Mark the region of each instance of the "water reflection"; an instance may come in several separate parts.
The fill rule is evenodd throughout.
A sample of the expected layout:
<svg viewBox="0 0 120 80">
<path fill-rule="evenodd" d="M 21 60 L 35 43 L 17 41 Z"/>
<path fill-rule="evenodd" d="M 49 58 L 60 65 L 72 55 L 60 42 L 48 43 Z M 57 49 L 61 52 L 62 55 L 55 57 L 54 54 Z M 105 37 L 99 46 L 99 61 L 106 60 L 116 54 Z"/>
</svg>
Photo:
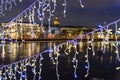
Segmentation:
<svg viewBox="0 0 120 80">
<path fill-rule="evenodd" d="M 17 61 L 28 57 L 41 52 L 54 46 L 54 44 L 57 45 L 61 43 L 63 43 L 59 41 L 57 42 L 24 42 L 22 46 L 20 45 L 23 43 L 18 42 L 20 43 L 7 43 L 4 45 L 0 46 L 0 65 L 9 64 L 9 63 Z M 95 59 L 101 62 L 102 63 L 104 61 L 106 61 L 110 63 L 117 61 L 116 55 L 115 52 L 113 45 L 114 42 L 106 42 L 108 43 L 100 42 L 94 42 L 95 54 Z M 90 43 L 88 42 L 79 42 L 78 45 L 78 51 L 80 55 L 83 55 L 79 58 L 82 60 L 84 56 L 84 54 L 86 54 L 85 50 L 88 44 L 90 45 Z M 104 54 L 103 54 L 101 49 L 103 48 L 104 46 L 105 48 L 106 53 Z M 106 44 L 105 46 L 103 45 Z M 63 48 L 65 48 L 64 46 Z"/>
<path fill-rule="evenodd" d="M 41 52 L 45 50 L 50 48 L 50 46 L 52 46 L 54 42 L 24 42 L 23 44 L 19 42 L 20 43 L 7 43 L 0 46 L 0 65 L 4 65 L 7 64 L 20 60 L 36 54 Z M 57 44 L 60 44 L 62 42 L 57 42 Z"/>
</svg>

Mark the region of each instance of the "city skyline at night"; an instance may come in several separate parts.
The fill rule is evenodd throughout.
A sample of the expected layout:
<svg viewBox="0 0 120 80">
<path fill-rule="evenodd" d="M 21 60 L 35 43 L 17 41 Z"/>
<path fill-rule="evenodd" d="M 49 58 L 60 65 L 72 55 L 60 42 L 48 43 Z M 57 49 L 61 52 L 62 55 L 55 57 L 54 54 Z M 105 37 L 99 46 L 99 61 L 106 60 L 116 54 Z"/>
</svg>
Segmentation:
<svg viewBox="0 0 120 80">
<path fill-rule="evenodd" d="M 83 3 L 85 7 L 83 8 L 80 6 L 79 1 L 75 0 L 77 1 L 67 1 L 67 11 L 66 16 L 64 19 L 63 12 L 64 8 L 62 6 L 63 1 L 58 0 L 57 5 L 57 9 L 52 20 L 56 17 L 54 16 L 58 16 L 59 20 L 60 18 L 61 24 L 62 25 L 75 25 L 86 26 L 93 27 L 91 26 L 95 27 L 101 24 L 101 25 L 105 25 L 111 22 L 120 18 L 119 13 L 120 13 L 119 9 L 120 7 L 119 0 L 109 0 L 111 1 L 107 0 L 103 1 L 104 0 L 95 0 L 87 1 L 83 1 Z M 6 16 L 0 17 L 0 23 L 4 22 L 8 22 L 17 15 L 28 7 L 34 0 L 30 0 L 28 1 L 24 0 L 20 3 L 19 3 L 17 7 L 15 6 L 13 6 L 12 11 L 4 11 L 5 15 Z M 47 24 L 47 20 L 46 19 L 44 24 Z M 39 21 L 36 21 L 36 23 L 39 23 Z"/>
</svg>

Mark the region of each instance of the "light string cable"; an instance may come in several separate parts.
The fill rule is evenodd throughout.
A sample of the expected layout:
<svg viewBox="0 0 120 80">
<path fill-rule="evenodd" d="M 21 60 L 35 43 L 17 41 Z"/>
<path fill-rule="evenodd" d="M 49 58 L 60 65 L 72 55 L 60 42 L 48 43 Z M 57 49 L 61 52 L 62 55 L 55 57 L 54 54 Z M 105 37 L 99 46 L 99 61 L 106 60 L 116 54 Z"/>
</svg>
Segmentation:
<svg viewBox="0 0 120 80">
<path fill-rule="evenodd" d="M 77 78 L 78 77 L 77 74 L 77 69 L 78 65 L 77 54 L 78 54 L 77 47 L 78 43 L 77 40 L 72 40 L 73 44 L 73 46 L 75 50 L 74 56 L 72 62 L 74 63 L 73 68 L 74 66 L 74 77 Z"/>
</svg>

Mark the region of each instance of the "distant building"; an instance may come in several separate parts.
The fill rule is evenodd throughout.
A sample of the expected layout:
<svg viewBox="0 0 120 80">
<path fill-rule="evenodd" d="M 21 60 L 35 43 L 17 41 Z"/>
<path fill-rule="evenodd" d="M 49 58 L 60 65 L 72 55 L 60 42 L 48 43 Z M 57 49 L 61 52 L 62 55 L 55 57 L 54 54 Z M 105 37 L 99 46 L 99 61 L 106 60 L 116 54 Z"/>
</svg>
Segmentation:
<svg viewBox="0 0 120 80">
<path fill-rule="evenodd" d="M 6 26 L 5 27 L 6 23 L 2 23 L 2 27 L 0 29 L 2 34 L 3 31 L 5 33 L 4 36 L 7 40 L 8 38 L 17 39 L 38 39 L 42 38 L 51 39 L 63 39 L 61 38 L 65 39 L 74 38 L 82 35 L 92 31 L 95 29 L 93 28 L 82 26 L 61 26 L 60 23 L 58 16 L 57 18 L 56 16 L 53 22 L 53 25 L 49 26 L 51 27 L 49 31 L 48 28 L 49 30 L 48 25 L 40 27 L 39 24 L 22 23 L 16 23 L 14 22 L 10 24 L 12 25 Z"/>
<path fill-rule="evenodd" d="M 5 34 L 5 38 L 13 37 L 11 38 L 14 39 L 22 39 L 20 38 L 25 39 L 36 39 L 40 38 L 40 37 L 43 33 L 44 32 L 42 28 L 42 27 L 39 26 L 39 24 L 35 24 L 23 23 L 13 23 L 9 26 L 5 26 L 6 24 L 6 23 L 2 23 L 2 26 L 4 30 Z"/>
<path fill-rule="evenodd" d="M 45 37 L 50 38 L 57 38 L 55 39 L 60 38 L 74 38 L 78 36 L 80 36 L 89 32 L 93 31 L 95 28 L 93 28 L 82 26 L 60 26 L 60 22 L 58 17 L 55 17 L 54 22 L 53 20 L 53 25 L 51 25 L 50 31 L 52 32 L 48 32 L 48 26 L 43 26 L 45 27 L 45 31 L 47 36 Z"/>
</svg>

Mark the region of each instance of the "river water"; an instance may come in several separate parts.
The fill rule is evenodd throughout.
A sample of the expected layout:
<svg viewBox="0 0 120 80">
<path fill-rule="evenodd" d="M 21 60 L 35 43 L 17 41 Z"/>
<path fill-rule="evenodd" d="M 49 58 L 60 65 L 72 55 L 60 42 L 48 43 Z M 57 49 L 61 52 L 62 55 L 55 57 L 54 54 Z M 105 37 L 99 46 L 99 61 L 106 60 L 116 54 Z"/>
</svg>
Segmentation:
<svg viewBox="0 0 120 80">
<path fill-rule="evenodd" d="M 104 54 L 102 49 L 101 51 L 102 46 L 101 48 L 102 44 L 103 46 L 102 42 L 94 42 L 94 49 L 95 53 L 94 57 L 92 53 L 93 53 L 92 49 L 90 50 L 89 51 L 89 57 L 88 57 L 90 65 L 89 75 L 88 78 L 85 78 L 84 76 L 86 73 L 85 65 L 87 65 L 86 61 L 85 63 L 86 57 L 85 58 L 86 52 L 86 50 L 87 42 L 80 42 L 78 45 L 77 51 L 80 53 L 77 56 L 77 58 L 79 62 L 77 70 L 78 79 L 75 79 L 73 75 L 73 63 L 71 61 L 72 57 L 73 59 L 73 54 L 69 54 L 69 55 L 62 54 L 59 59 L 59 66 L 60 72 L 59 72 L 61 76 L 61 80 L 96 80 L 120 80 L 119 76 L 120 74 L 119 70 L 115 70 L 117 69 L 115 68 L 120 66 L 120 62 L 118 61 L 116 53 L 115 54 L 116 48 L 112 45 L 116 42 L 112 42 L 106 43 L 105 49 L 105 53 Z M 65 41 L 61 41 L 41 42 L 36 42 L 32 41 L 34 42 L 29 42 L 19 43 L 21 42 L 15 43 L 7 43 L 0 46 L 0 65 L 6 65 L 20 60 L 31 56 L 39 53 L 45 50 L 50 49 L 50 47 L 53 47 L 53 45 L 57 45 Z M 55 80 L 56 78 L 56 76 L 54 75 L 51 75 L 51 71 L 53 74 L 55 73 L 55 66 L 53 66 L 47 61 L 44 66 L 43 70 L 44 70 L 43 73 L 45 73 L 47 68 L 49 69 L 47 73 L 47 77 L 48 78 L 44 77 L 45 75 L 43 75 L 43 76 L 43 80 Z M 64 46 L 63 49 L 62 48 L 61 53 L 64 53 Z M 50 67 L 46 67 L 45 65 L 49 66 Z M 95 78 L 99 78 L 100 79 L 95 79 Z M 118 46 L 119 52 L 120 50 Z M 50 70 L 54 70 L 52 71 Z"/>
</svg>

